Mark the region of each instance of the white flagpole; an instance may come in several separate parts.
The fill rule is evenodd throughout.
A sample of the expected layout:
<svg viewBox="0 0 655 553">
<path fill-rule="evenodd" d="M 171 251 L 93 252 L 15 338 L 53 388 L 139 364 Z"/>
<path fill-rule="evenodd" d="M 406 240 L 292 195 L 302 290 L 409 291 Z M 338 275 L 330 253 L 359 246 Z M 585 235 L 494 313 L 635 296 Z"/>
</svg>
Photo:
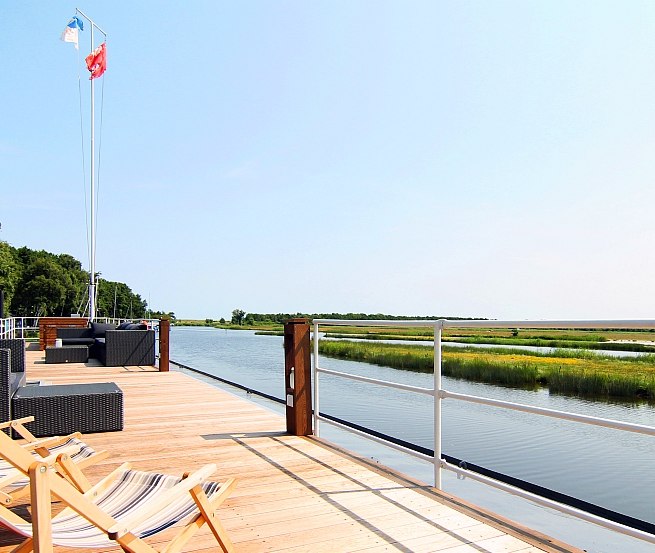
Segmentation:
<svg viewBox="0 0 655 553">
<path fill-rule="evenodd" d="M 96 253 L 95 194 L 96 185 L 95 184 L 95 98 L 94 83 L 95 79 L 91 79 L 90 87 L 91 95 L 91 136 L 90 140 L 91 144 L 91 148 L 90 171 L 91 175 L 90 182 L 90 201 L 91 205 L 90 224 L 90 276 L 88 293 L 89 299 L 89 321 L 94 321 L 96 313 L 96 272 L 95 263 Z M 91 53 L 94 49 L 94 28 L 97 28 L 104 36 L 106 42 L 107 34 L 100 28 L 85 14 L 80 10 L 76 8 L 76 12 L 83 16 L 91 24 Z"/>
</svg>

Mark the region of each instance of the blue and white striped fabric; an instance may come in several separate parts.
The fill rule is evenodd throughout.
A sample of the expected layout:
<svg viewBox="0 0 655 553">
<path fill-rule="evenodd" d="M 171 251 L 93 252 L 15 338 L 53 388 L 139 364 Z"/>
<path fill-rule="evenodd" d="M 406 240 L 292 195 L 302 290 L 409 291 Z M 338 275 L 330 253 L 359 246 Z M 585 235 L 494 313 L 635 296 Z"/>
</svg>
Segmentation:
<svg viewBox="0 0 655 553">
<path fill-rule="evenodd" d="M 157 500 L 159 496 L 180 482 L 183 478 L 155 473 L 125 470 L 110 487 L 93 500 L 102 510 L 114 518 L 117 522 Z M 115 547 L 117 543 L 108 538 L 106 534 L 68 507 L 52 519 L 52 541 L 54 545 L 82 548 L 102 548 Z M 147 537 L 172 526 L 199 511 L 190 493 L 186 493 L 170 503 L 138 527 L 130 529 L 131 533 L 140 538 Z M 31 537 L 33 528 L 29 524 L 13 525 L 4 520 L 3 523 L 24 536 Z M 209 499 L 220 489 L 220 483 L 206 482 L 201 486 Z"/>
<path fill-rule="evenodd" d="M 55 446 L 46 447 L 51 455 L 56 455 L 68 448 L 78 446 L 79 451 L 70 455 L 72 462 L 78 462 L 95 454 L 95 450 L 77 438 L 71 437 L 63 443 Z M 29 485 L 29 478 L 20 471 L 3 459 L 0 459 L 0 480 L 18 474 L 22 474 L 21 478 L 5 485 L 9 488 L 20 488 Z M 36 452 L 33 452 L 33 456 L 38 460 L 42 459 L 42 456 Z"/>
</svg>

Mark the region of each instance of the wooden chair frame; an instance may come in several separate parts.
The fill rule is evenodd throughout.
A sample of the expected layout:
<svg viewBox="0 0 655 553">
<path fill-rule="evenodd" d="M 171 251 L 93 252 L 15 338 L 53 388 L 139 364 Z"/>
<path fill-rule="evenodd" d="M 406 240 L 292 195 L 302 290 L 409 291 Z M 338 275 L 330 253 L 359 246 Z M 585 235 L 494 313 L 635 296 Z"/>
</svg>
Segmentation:
<svg viewBox="0 0 655 553">
<path fill-rule="evenodd" d="M 80 490 L 84 491 L 90 488 L 91 484 L 81 471 L 94 464 L 108 457 L 108 452 L 104 451 L 98 452 L 84 458 L 70 462 L 70 457 L 79 451 L 80 446 L 73 446 L 63 449 L 59 449 L 54 456 L 50 450 L 55 447 L 60 446 L 73 438 L 81 440 L 81 436 L 79 432 L 65 436 L 58 436 L 40 439 L 36 438 L 24 425 L 34 420 L 33 416 L 0 423 L 0 430 L 7 429 L 13 430 L 26 441 L 20 445 L 25 450 L 40 455 L 49 464 L 55 463 L 58 456 L 62 454 L 62 459 L 67 459 L 70 464 L 74 464 L 79 470 L 73 470 L 76 476 L 75 480 L 71 480 Z M 1 491 L 5 488 L 26 477 L 19 469 L 12 474 L 8 474 L 0 478 L 0 503 L 6 506 L 29 494 L 29 484 L 10 491 Z M 60 469 L 60 474 L 68 478 L 67 471 Z"/>
<path fill-rule="evenodd" d="M 109 487 L 125 469 L 129 468 L 129 463 L 125 463 L 95 485 L 84 491 L 49 468 L 53 466 L 45 459 L 38 461 L 27 451 L 0 431 L 0 455 L 30 478 L 30 487 L 32 511 L 32 535 L 16 548 L 12 553 L 53 553 L 51 504 L 52 494 L 66 505 L 65 511 L 73 511 L 105 533 L 125 551 L 136 553 L 179 553 L 184 545 L 204 524 L 208 525 L 224 553 L 234 552 L 232 542 L 215 513 L 219 506 L 229 495 L 236 484 L 235 478 L 225 481 L 209 500 L 201 486 L 216 470 L 215 464 L 209 464 L 183 478 L 179 483 L 164 492 L 158 500 L 118 521 L 100 508 L 93 500 Z M 190 494 L 199 510 L 160 552 L 130 531 L 157 513 L 166 505 L 183 494 Z M 64 456 L 55 462 L 73 482 L 79 475 L 80 469 Z M 17 526 L 26 525 L 26 521 L 8 508 L 0 506 L 0 519 Z"/>
</svg>

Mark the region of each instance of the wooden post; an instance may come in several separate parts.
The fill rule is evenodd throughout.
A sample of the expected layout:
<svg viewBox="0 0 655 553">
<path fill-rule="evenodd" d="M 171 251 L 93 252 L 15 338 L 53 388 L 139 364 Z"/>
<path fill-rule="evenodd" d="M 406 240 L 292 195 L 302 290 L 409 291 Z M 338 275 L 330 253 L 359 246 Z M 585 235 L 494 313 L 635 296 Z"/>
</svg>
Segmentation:
<svg viewBox="0 0 655 553">
<path fill-rule="evenodd" d="M 32 512 L 33 544 L 33 551 L 36 553 L 53 553 L 52 535 L 51 514 L 51 499 L 49 482 L 48 477 L 48 464 L 35 462 L 29 467 L 30 489 Z"/>
<path fill-rule="evenodd" d="M 292 435 L 303 436 L 312 434 L 311 360 L 310 335 L 310 328 L 308 320 L 303 318 L 289 319 L 284 326 L 285 372 L 285 384 L 287 432 Z"/>
<path fill-rule="evenodd" d="M 169 372 L 169 353 L 170 321 L 171 320 L 162 318 L 159 322 L 159 372 Z"/>
</svg>

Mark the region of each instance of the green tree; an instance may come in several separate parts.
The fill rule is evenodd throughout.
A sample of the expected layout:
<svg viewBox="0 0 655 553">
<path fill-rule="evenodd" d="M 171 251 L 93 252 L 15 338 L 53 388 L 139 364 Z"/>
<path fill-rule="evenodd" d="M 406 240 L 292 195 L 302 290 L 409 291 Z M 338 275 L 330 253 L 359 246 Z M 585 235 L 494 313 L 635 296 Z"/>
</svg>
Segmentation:
<svg viewBox="0 0 655 553">
<path fill-rule="evenodd" d="M 14 249 L 8 244 L 0 241 L 0 290 L 3 290 L 5 295 L 5 309 L 6 313 L 0 313 L 0 318 L 4 317 L 9 311 L 8 307 L 11 303 L 17 284 L 20 279 L 20 266 L 15 257 Z"/>
<path fill-rule="evenodd" d="M 234 324 L 241 326 L 243 323 L 246 313 L 246 312 L 240 309 L 235 309 L 232 313 L 232 317 L 231 321 L 233 325 Z"/>
<path fill-rule="evenodd" d="M 39 316 L 50 315 L 62 315 L 66 301 L 67 293 L 73 286 L 70 278 L 61 267 L 46 255 L 41 255 L 32 258 L 30 263 L 24 268 L 19 285 L 12 300 L 12 311 L 19 315 L 35 315 Z"/>
</svg>

